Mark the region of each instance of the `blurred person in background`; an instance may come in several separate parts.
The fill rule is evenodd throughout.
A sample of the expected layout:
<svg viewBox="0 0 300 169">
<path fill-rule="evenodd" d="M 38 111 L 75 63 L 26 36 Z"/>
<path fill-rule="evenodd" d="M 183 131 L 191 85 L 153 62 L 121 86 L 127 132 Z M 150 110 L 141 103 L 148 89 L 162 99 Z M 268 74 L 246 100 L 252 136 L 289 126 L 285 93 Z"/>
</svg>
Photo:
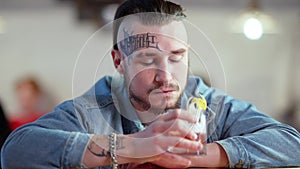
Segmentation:
<svg viewBox="0 0 300 169">
<path fill-rule="evenodd" d="M 49 103 L 50 99 L 47 99 L 47 96 L 36 79 L 32 77 L 26 77 L 17 81 L 15 87 L 17 103 L 17 112 L 12 115 L 9 119 L 9 123 L 11 130 L 13 130 L 23 125 L 34 121 L 43 115 L 51 110 L 50 108 L 50 104 Z"/>
</svg>

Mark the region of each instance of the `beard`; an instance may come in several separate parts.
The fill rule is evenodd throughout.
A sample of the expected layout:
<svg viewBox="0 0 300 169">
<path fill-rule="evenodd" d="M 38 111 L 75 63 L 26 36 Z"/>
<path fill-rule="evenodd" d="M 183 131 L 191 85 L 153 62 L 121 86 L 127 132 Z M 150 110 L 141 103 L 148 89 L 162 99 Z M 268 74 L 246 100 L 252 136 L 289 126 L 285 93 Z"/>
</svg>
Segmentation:
<svg viewBox="0 0 300 169">
<path fill-rule="evenodd" d="M 150 85 L 152 86 L 144 86 L 148 88 L 146 89 L 143 88 L 144 92 L 143 94 L 132 87 L 131 82 L 130 84 L 128 78 L 125 74 L 125 83 L 130 101 L 133 106 L 133 107 L 139 111 L 145 111 L 150 112 L 156 114 L 161 114 L 165 112 L 170 109 L 175 109 L 180 108 L 181 104 L 182 95 L 184 90 L 179 90 L 181 89 L 179 85 L 178 83 L 174 81 L 165 83 L 163 82 L 155 82 Z M 151 93 L 157 91 L 161 91 L 162 88 L 175 91 L 177 93 L 169 97 L 164 97 L 164 96 L 158 99 L 156 98 L 153 100 L 157 103 L 158 100 L 159 105 L 155 104 L 151 104 Z M 169 101 L 170 103 L 171 104 L 166 105 Z M 185 84 L 183 88 L 182 89 L 184 89 L 186 84 Z"/>
<path fill-rule="evenodd" d="M 129 98 L 132 104 L 135 105 L 136 105 L 135 108 L 140 111 L 147 111 L 151 112 L 155 114 L 160 114 L 165 112 L 169 109 L 173 109 L 180 108 L 182 95 L 183 92 L 181 92 L 179 96 L 175 96 L 171 98 L 166 98 L 164 97 L 159 99 L 161 102 L 157 105 L 151 104 L 151 93 L 156 90 L 160 90 L 161 87 L 167 87 L 170 89 L 175 87 L 177 89 L 174 91 L 179 92 L 180 90 L 178 89 L 180 89 L 178 85 L 175 86 L 174 84 L 169 84 L 165 85 L 164 84 L 160 85 L 156 85 L 147 89 L 146 95 L 142 96 L 136 94 L 133 89 L 129 86 L 128 92 L 129 94 Z M 171 100 L 175 100 L 172 104 L 167 106 L 166 103 Z"/>
</svg>

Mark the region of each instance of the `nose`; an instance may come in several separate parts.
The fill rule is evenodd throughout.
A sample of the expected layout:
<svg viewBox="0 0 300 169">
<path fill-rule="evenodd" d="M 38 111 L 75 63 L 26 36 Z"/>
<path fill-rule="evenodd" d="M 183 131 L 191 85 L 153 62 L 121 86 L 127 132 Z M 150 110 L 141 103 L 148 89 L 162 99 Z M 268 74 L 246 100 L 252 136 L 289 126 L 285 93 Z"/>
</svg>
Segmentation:
<svg viewBox="0 0 300 169">
<path fill-rule="evenodd" d="M 169 69 L 170 69 L 170 68 L 167 61 L 162 61 L 160 65 L 156 72 L 155 80 L 158 82 L 167 82 L 171 80 L 172 78 L 172 76 Z"/>
</svg>

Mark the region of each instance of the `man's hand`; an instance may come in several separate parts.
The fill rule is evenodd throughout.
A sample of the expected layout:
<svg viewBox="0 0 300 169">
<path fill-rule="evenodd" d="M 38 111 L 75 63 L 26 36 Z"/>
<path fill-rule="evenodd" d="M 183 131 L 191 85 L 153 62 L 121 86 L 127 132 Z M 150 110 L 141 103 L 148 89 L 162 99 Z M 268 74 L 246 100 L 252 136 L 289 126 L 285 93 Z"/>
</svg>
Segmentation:
<svg viewBox="0 0 300 169">
<path fill-rule="evenodd" d="M 196 123 L 196 118 L 184 110 L 176 109 L 175 110 L 171 110 L 164 114 L 158 116 L 145 130 L 129 135 L 117 135 L 117 159 L 119 164 L 126 164 L 131 163 L 129 168 L 133 167 L 137 165 L 149 162 L 166 168 L 184 168 L 190 166 L 193 161 L 182 155 L 171 153 L 167 150 L 174 147 L 179 148 L 193 150 L 201 150 L 203 146 L 200 141 L 196 141 L 197 135 L 192 130 L 192 125 Z M 83 158 L 83 162 L 87 167 L 92 168 L 98 166 L 110 165 L 110 155 L 108 151 L 109 147 L 109 140 L 107 135 L 94 135 L 88 144 Z"/>
<path fill-rule="evenodd" d="M 160 115 L 144 130 L 140 132 L 130 135 L 125 136 L 131 141 L 127 143 L 131 152 L 130 157 L 134 162 L 139 163 L 151 162 L 157 165 L 169 168 L 178 168 L 187 167 L 191 165 L 191 160 L 181 155 L 176 154 L 167 152 L 168 148 L 175 147 L 193 150 L 197 150 L 202 149 L 203 145 L 197 140 L 196 142 L 197 136 L 192 130 L 192 124 L 196 122 L 196 118 L 186 111 L 179 109 L 175 109 L 167 112 L 167 113 Z M 123 154 L 118 154 L 121 156 Z"/>
</svg>

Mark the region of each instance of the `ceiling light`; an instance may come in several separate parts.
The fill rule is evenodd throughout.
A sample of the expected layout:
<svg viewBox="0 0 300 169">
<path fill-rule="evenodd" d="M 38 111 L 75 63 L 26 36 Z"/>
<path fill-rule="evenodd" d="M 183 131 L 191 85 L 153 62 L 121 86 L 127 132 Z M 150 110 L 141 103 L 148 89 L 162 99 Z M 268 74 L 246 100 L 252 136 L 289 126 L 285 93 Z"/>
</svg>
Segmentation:
<svg viewBox="0 0 300 169">
<path fill-rule="evenodd" d="M 243 31 L 245 36 L 249 39 L 253 40 L 257 40 L 261 38 L 263 34 L 263 27 L 261 23 L 257 18 L 252 17 L 248 19 L 247 19 L 244 24 Z"/>
</svg>

